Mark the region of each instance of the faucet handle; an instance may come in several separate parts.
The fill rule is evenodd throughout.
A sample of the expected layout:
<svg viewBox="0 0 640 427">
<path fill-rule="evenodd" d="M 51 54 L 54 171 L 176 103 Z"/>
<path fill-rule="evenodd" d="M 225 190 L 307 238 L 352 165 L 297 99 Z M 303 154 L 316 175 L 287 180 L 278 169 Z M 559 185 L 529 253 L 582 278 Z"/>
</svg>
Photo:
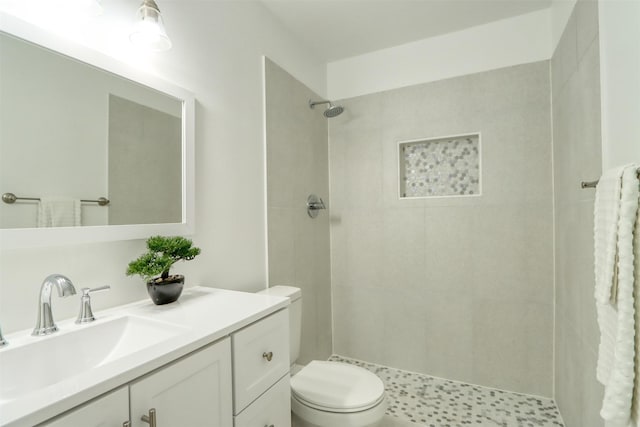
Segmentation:
<svg viewBox="0 0 640 427">
<path fill-rule="evenodd" d="M 82 296 L 88 296 L 90 292 L 91 293 L 107 290 L 111 289 L 110 288 L 109 284 L 104 286 L 93 288 L 81 288 Z"/>
<path fill-rule="evenodd" d="M 91 304 L 91 300 L 90 293 L 102 291 L 111 289 L 109 285 L 99 287 L 95 288 L 81 288 L 81 306 L 79 314 L 77 319 L 74 323 L 78 324 L 88 323 L 96 320 L 92 312 Z"/>
</svg>

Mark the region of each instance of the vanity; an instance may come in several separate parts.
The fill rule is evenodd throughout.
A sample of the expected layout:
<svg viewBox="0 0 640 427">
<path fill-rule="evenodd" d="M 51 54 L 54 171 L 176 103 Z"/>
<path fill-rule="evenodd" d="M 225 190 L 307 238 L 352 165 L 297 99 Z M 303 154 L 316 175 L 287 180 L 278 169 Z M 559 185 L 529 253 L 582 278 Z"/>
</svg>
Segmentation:
<svg viewBox="0 0 640 427">
<path fill-rule="evenodd" d="M 70 426 L 157 427 L 207 426 L 224 427 L 290 427 L 289 342 L 288 298 L 201 287 L 186 289 L 177 303 L 160 306 L 146 300 L 95 313 L 97 321 L 83 325 L 74 324 L 74 319 L 58 322 L 59 332 L 45 337 L 32 337 L 30 329 L 6 336 L 9 345 L 0 349 L 0 425 L 8 427 L 29 426 L 66 427 Z"/>
</svg>

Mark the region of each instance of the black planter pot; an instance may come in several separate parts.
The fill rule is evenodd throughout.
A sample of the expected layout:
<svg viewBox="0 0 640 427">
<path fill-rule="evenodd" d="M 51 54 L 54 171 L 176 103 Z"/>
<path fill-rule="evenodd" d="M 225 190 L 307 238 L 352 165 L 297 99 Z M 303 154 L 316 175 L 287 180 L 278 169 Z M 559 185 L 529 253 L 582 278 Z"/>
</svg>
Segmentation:
<svg viewBox="0 0 640 427">
<path fill-rule="evenodd" d="M 162 305 L 174 302 L 179 298 L 183 289 L 184 281 L 184 275 L 174 275 L 162 281 L 158 279 L 153 279 L 147 282 L 147 291 L 155 305 Z"/>
</svg>

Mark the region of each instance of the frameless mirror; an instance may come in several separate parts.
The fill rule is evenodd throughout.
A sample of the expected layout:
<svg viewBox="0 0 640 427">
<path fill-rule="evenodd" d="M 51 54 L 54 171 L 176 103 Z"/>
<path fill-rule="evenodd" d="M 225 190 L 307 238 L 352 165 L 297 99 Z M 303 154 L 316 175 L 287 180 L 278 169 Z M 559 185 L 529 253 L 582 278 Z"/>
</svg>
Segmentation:
<svg viewBox="0 0 640 427">
<path fill-rule="evenodd" d="M 193 223 L 193 96 L 181 89 L 95 52 L 75 46 L 65 49 L 68 42 L 56 41 L 26 40 L 25 34 L 11 34 L 1 27 L 0 38 L 0 157 L 0 192 L 4 196 L 0 208 L 0 236 L 4 247 L 28 246 L 52 244 L 58 239 L 74 242 L 142 238 L 154 233 L 190 234 Z"/>
</svg>

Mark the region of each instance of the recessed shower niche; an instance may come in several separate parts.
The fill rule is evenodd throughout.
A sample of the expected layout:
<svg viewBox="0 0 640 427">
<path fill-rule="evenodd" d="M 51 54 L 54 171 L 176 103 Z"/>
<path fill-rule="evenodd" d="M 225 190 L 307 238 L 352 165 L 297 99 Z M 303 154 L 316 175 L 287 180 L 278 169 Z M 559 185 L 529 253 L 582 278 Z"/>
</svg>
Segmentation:
<svg viewBox="0 0 640 427">
<path fill-rule="evenodd" d="M 480 175 L 481 160 L 480 151 L 480 133 L 469 134 L 414 140 L 398 142 L 399 178 L 399 193 L 401 198 L 451 197 L 460 196 L 477 196 L 481 194 Z"/>
</svg>

